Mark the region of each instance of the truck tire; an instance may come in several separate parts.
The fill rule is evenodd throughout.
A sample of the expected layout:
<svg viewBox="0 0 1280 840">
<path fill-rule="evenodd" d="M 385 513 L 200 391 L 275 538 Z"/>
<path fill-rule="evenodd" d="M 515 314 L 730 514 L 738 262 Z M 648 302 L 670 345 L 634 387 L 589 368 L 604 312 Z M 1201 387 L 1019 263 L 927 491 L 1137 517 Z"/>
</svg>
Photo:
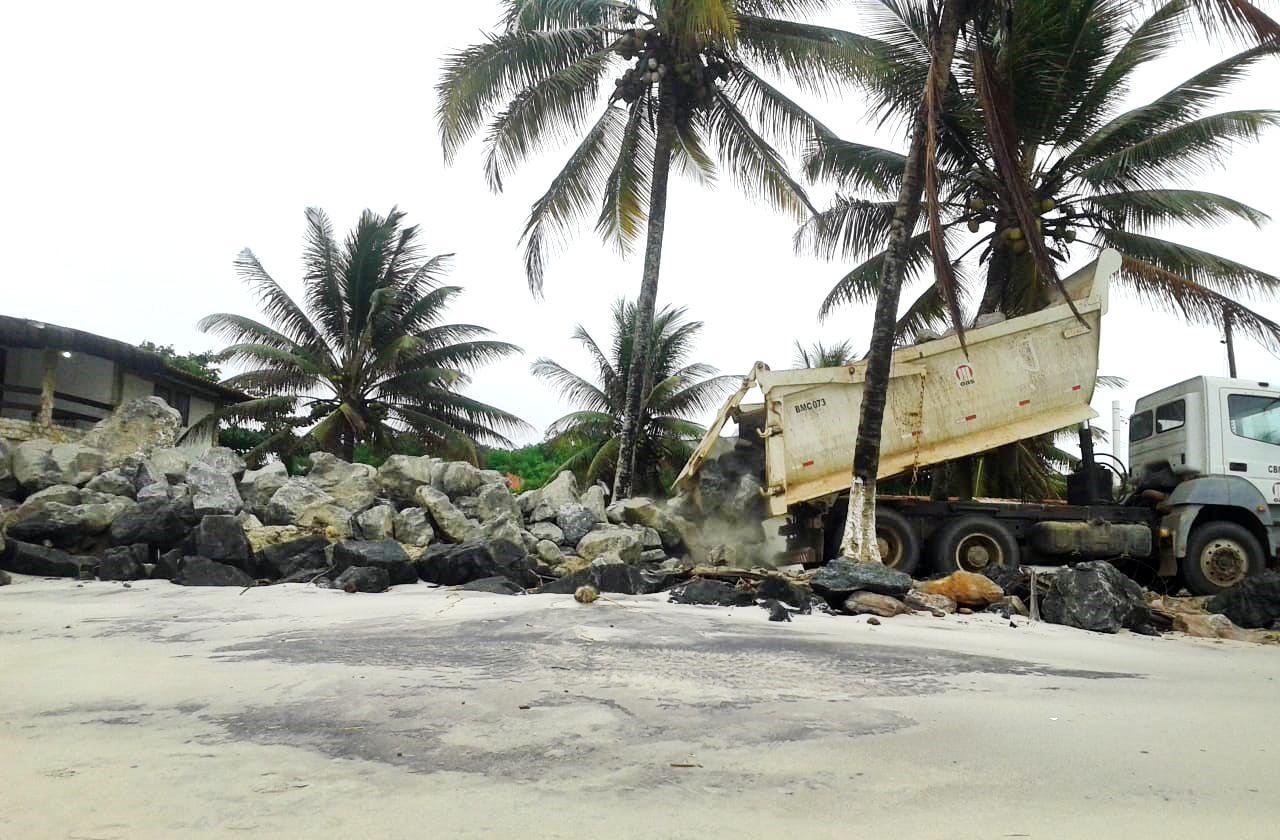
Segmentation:
<svg viewBox="0 0 1280 840">
<path fill-rule="evenodd" d="M 1181 576 L 1188 589 L 1195 595 L 1214 595 L 1241 582 L 1247 577 L 1260 573 L 1265 567 L 1266 560 L 1265 553 L 1255 536 L 1244 527 L 1233 522 L 1215 521 L 1196 526 L 1191 532 L 1186 555 L 1180 560 Z"/>
<path fill-rule="evenodd" d="M 1016 539 L 1004 524 L 995 519 L 979 515 L 968 515 L 947 523 L 936 532 L 933 538 L 933 557 L 935 571 L 949 573 L 960 570 L 969 572 L 980 573 L 993 566 L 1017 567 L 1020 562 L 1020 552 Z"/>
<path fill-rule="evenodd" d="M 886 566 L 908 574 L 914 573 L 920 563 L 921 555 L 920 539 L 906 517 L 894 510 L 881 506 L 876 507 L 876 531 L 882 560 Z M 824 533 L 825 561 L 839 556 L 847 517 L 847 501 L 835 503 L 828 514 Z"/>
</svg>

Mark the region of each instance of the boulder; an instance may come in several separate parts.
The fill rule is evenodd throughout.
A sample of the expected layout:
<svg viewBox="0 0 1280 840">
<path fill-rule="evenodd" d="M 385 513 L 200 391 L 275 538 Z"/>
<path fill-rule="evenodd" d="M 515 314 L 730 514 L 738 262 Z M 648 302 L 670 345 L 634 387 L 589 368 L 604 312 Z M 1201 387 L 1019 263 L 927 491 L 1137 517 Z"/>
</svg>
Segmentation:
<svg viewBox="0 0 1280 840">
<path fill-rule="evenodd" d="M 523 586 L 536 586 L 539 580 L 523 551 L 517 551 L 508 543 L 502 542 L 488 543 L 473 541 L 456 545 L 438 544 L 431 547 L 414 563 L 422 580 L 432 583 L 453 586 L 488 577 L 504 576 Z"/>
<path fill-rule="evenodd" d="M 47 440 L 38 439 L 21 442 L 14 450 L 12 457 L 12 473 L 17 482 L 28 492 L 62 484 L 82 486 L 103 471 L 104 461 L 102 453 L 78 443 L 55 444 Z"/>
<path fill-rule="evenodd" d="M 100 474 L 87 483 L 85 489 L 93 492 L 132 499 L 136 497 L 137 489 L 134 483 L 134 477 L 117 468 Z"/>
<path fill-rule="evenodd" d="M 718 461 L 708 460 L 703 465 L 698 475 L 697 490 L 701 511 L 705 515 L 709 516 L 719 511 L 728 501 L 737 488 L 735 480 L 724 472 Z M 734 512 L 731 508 L 728 512 L 731 518 Z"/>
<path fill-rule="evenodd" d="M 638 526 L 633 526 L 641 538 L 641 545 L 643 550 L 657 549 L 661 550 L 663 546 L 661 539 L 656 530 L 645 526 Z"/>
<path fill-rule="evenodd" d="M 596 526 L 597 521 L 593 513 L 586 507 L 577 503 L 561 506 L 556 513 L 555 524 L 562 531 L 564 543 L 575 545 L 585 537 Z"/>
<path fill-rule="evenodd" d="M 617 526 L 604 526 L 587 534 L 577 543 L 576 554 L 590 561 L 602 555 L 609 553 L 618 555 L 624 562 L 634 563 L 639 561 L 641 550 L 641 540 L 639 534 L 630 529 Z"/>
<path fill-rule="evenodd" d="M 856 591 L 847 597 L 842 603 L 842 609 L 852 615 L 868 614 L 883 617 L 891 617 L 911 612 L 909 608 L 901 601 L 891 596 L 868 591 Z"/>
<path fill-rule="evenodd" d="M 135 498 L 139 503 L 152 500 L 162 500 L 171 501 L 178 495 L 186 495 L 188 489 L 185 484 L 171 485 L 167 483 L 156 482 L 144 486 L 137 491 Z"/>
<path fill-rule="evenodd" d="M 306 535 L 301 529 L 295 526 L 282 526 L 266 525 L 258 528 L 246 530 L 246 534 L 255 555 L 260 554 L 266 548 L 296 540 Z"/>
<path fill-rule="evenodd" d="M 162 579 L 171 581 L 178 573 L 186 553 L 182 548 L 175 548 L 160 554 L 150 573 L 150 579 L 157 580 Z"/>
<path fill-rule="evenodd" d="M 149 548 L 144 544 L 136 544 L 132 546 L 120 546 L 109 548 L 99 562 L 97 574 L 100 579 L 106 581 L 129 581 L 142 579 L 146 577 L 144 565 L 150 558 Z"/>
<path fill-rule="evenodd" d="M 550 482 L 540 489 L 525 494 L 521 497 L 522 511 L 527 506 L 527 518 L 532 522 L 553 520 L 560 508 L 566 505 L 578 505 L 581 494 L 577 480 L 573 473 L 567 470 L 561 472 Z"/>
<path fill-rule="evenodd" d="M 1247 578 L 1239 584 L 1216 595 L 1207 602 L 1209 612 L 1224 615 L 1237 626 L 1243 628 L 1271 628 L 1280 617 L 1280 570 L 1272 569 Z"/>
<path fill-rule="evenodd" d="M 671 551 L 680 549 L 684 543 L 679 522 L 653 500 L 642 497 L 635 497 L 614 503 L 608 507 L 608 518 L 612 521 L 616 518 L 619 523 L 639 525 L 654 529 L 661 539 L 663 547 Z"/>
<path fill-rule="evenodd" d="M 960 606 L 976 609 L 983 609 L 1000 601 L 1005 594 L 999 585 L 987 576 L 962 570 L 958 570 L 943 578 L 921 582 L 917 587 L 922 592 L 938 595 L 946 596 Z"/>
<path fill-rule="evenodd" d="M 1231 621 L 1226 615 L 1216 614 L 1176 613 L 1173 617 L 1173 629 L 1191 636 L 1202 638 L 1218 638 L 1239 641 L 1254 641 L 1250 631 L 1242 629 Z"/>
<path fill-rule="evenodd" d="M 248 531 L 264 528 L 263 524 L 255 515 L 243 510 L 236 515 L 236 519 L 243 530 Z"/>
<path fill-rule="evenodd" d="M 564 558 L 563 553 L 557 544 L 549 540 L 539 540 L 535 545 L 534 554 L 542 563 L 553 568 L 563 562 Z"/>
<path fill-rule="evenodd" d="M 513 519 L 507 514 L 503 514 L 496 519 L 482 526 L 483 538 L 488 541 L 499 540 L 505 540 L 515 544 L 525 546 L 526 551 L 536 545 L 536 540 L 531 539 L 526 546 L 525 532 L 520 526 L 521 519 L 517 516 Z"/>
<path fill-rule="evenodd" d="M 1145 624 L 1149 615 L 1141 588 L 1109 562 L 1098 560 L 1078 564 L 1073 567 L 1061 569 L 1054 575 L 1050 589 L 1044 600 L 1041 613 L 1046 621 L 1097 632 L 1116 633 L 1121 629 Z"/>
<path fill-rule="evenodd" d="M 489 469 L 481 469 L 479 473 L 482 485 L 499 485 L 510 489 L 510 486 L 505 475 L 500 471 Z"/>
<path fill-rule="evenodd" d="M 351 566 L 343 570 L 331 584 L 331 588 L 351 592 L 378 593 L 386 591 L 391 584 L 388 572 L 385 568 L 369 566 Z"/>
<path fill-rule="evenodd" d="M 634 595 L 659 591 L 662 579 L 658 576 L 651 577 L 641 570 L 625 562 L 615 554 L 607 554 L 597 558 L 584 567 L 577 568 L 559 579 L 545 584 L 541 587 L 540 592 L 550 594 L 572 594 L 581 586 L 590 585 L 600 592 Z"/>
<path fill-rule="evenodd" d="M 665 550 L 661 548 L 654 548 L 641 551 L 638 563 L 650 565 L 659 564 L 665 561 L 667 557 Z"/>
<path fill-rule="evenodd" d="M 482 483 L 479 468 L 464 462 L 451 462 L 446 465 L 439 481 L 440 487 L 450 498 L 473 495 L 480 487 Z"/>
<path fill-rule="evenodd" d="M 189 539 L 189 554 L 229 564 L 250 572 L 254 570 L 251 546 L 243 528 L 234 516 L 222 514 L 218 515 L 205 515 L 191 532 Z"/>
<path fill-rule="evenodd" d="M 957 606 L 956 602 L 946 595 L 931 593 L 915 589 L 907 593 L 903 600 L 904 604 L 909 608 L 913 610 L 929 612 L 936 616 L 955 613 Z"/>
<path fill-rule="evenodd" d="M 14 512 L 7 525 L 7 533 L 16 539 L 31 542 L 49 542 L 59 547 L 68 548 L 84 544 L 108 530 L 116 518 L 136 506 L 134 502 L 122 497 L 107 497 L 111 502 L 69 505 L 46 499 L 26 502 Z"/>
<path fill-rule="evenodd" d="M 477 491 L 477 511 L 479 520 L 483 523 L 490 522 L 504 515 L 518 524 L 523 521 L 517 501 L 504 484 L 485 484 Z"/>
<path fill-rule="evenodd" d="M 21 574 L 51 577 L 80 577 L 81 569 L 87 566 L 91 568 L 93 564 L 93 559 L 71 555 L 61 550 L 24 542 L 14 539 L 8 539 L 0 556 L 0 568 Z"/>
<path fill-rule="evenodd" d="M 582 506 L 589 510 L 597 523 L 606 525 L 609 521 L 607 514 L 607 504 L 608 492 L 602 484 L 595 484 L 585 490 L 579 500 Z"/>
<path fill-rule="evenodd" d="M 389 505 L 377 505 L 355 516 L 354 535 L 364 540 L 380 540 L 391 539 L 396 535 L 394 526 L 396 514 L 394 508 Z"/>
<path fill-rule="evenodd" d="M 147 455 L 157 448 L 173 446 L 183 426 L 180 414 L 157 396 L 128 401 L 119 406 L 111 416 L 97 423 L 82 439 L 83 444 L 103 453 L 107 467 L 114 468 L 127 458 L 137 455 Z"/>
<path fill-rule="evenodd" d="M 332 496 L 335 504 L 353 513 L 358 513 L 375 505 L 380 491 L 375 468 L 366 464 L 350 464 L 326 452 L 315 452 L 310 455 L 313 465 L 307 477 L 316 487 Z"/>
<path fill-rule="evenodd" d="M 313 570 L 317 573 L 328 568 L 331 564 L 325 552 L 329 544 L 324 537 L 312 535 L 263 547 L 257 553 L 257 564 L 258 574 L 267 578 L 275 579 L 288 577 L 301 570 Z"/>
<path fill-rule="evenodd" d="M 416 497 L 419 505 L 429 513 L 436 527 L 436 531 L 451 542 L 462 543 L 475 540 L 482 536 L 481 528 L 477 523 L 467 518 L 452 503 L 444 492 L 429 486 L 418 487 Z"/>
<path fill-rule="evenodd" d="M 427 511 L 421 508 L 406 508 L 395 515 L 393 526 L 394 538 L 400 543 L 413 546 L 429 546 L 436 536 Z"/>
<path fill-rule="evenodd" d="M 271 497 L 263 512 L 262 519 L 270 525 L 284 525 L 295 524 L 306 509 L 315 505 L 334 503 L 333 497 L 321 490 L 306 478 L 293 477 L 288 479 Z"/>
<path fill-rule="evenodd" d="M 354 519 L 350 511 L 334 503 L 322 503 L 308 506 L 297 519 L 298 526 L 306 530 L 322 531 L 333 540 L 349 539 L 354 535 Z"/>
<path fill-rule="evenodd" d="M 264 514 L 273 495 L 288 482 L 289 476 L 284 465 L 279 462 L 273 462 L 258 470 L 247 470 L 238 483 L 239 492 L 246 507 L 261 518 Z"/>
<path fill-rule="evenodd" d="M 732 510 L 734 519 L 765 519 L 765 499 L 763 483 L 755 474 L 748 473 L 740 476 L 734 485 L 724 506 L 724 510 Z"/>
<path fill-rule="evenodd" d="M 12 584 L 12 577 L 6 572 L 0 569 L 0 586 L 6 586 Z"/>
<path fill-rule="evenodd" d="M 18 482 L 14 476 L 12 469 L 13 451 L 9 443 L 4 439 L 0 437 L 0 495 L 15 493 L 18 487 Z"/>
<path fill-rule="evenodd" d="M 780 574 L 769 574 L 756 584 L 756 597 L 780 601 L 798 609 L 809 610 L 812 593 L 810 589 L 802 584 Z"/>
<path fill-rule="evenodd" d="M 184 558 L 172 582 L 184 586 L 232 586 L 244 588 L 255 586 L 256 581 L 244 571 L 234 566 L 221 563 L 200 557 L 190 556 Z"/>
<path fill-rule="evenodd" d="M 385 570 L 388 574 L 391 585 L 417 583 L 418 573 L 402 547 L 392 539 L 375 541 L 345 540 L 334 545 L 332 555 L 332 565 L 335 572 L 340 572 L 352 566 L 374 567 Z"/>
<path fill-rule="evenodd" d="M 503 595 L 517 595 L 525 593 L 525 589 L 504 576 L 493 576 L 474 580 L 460 586 L 461 590 Z"/>
<path fill-rule="evenodd" d="M 51 486 L 28 495 L 18 510 L 35 505 L 39 502 L 56 502 L 66 505 L 77 505 L 82 503 L 83 491 L 79 488 L 70 485 L 61 484 Z"/>
<path fill-rule="evenodd" d="M 183 509 L 178 501 L 167 499 L 147 499 L 124 511 L 112 521 L 109 532 L 111 545 L 127 545 L 143 543 L 162 548 L 167 548 L 180 542 L 187 534 L 189 526 L 183 515 Z"/>
<path fill-rule="evenodd" d="M 567 544 L 564 532 L 553 522 L 548 521 L 535 523 L 529 527 L 529 531 L 537 540 L 541 541 L 546 540 L 558 545 Z"/>
<path fill-rule="evenodd" d="M 191 451 L 185 449 L 170 447 L 152 449 L 148 459 L 155 471 L 169 484 L 176 484 L 185 482 L 186 474 L 191 465 Z"/>
<path fill-rule="evenodd" d="M 418 488 L 431 483 L 432 468 L 438 459 L 405 455 L 392 455 L 377 469 L 377 482 L 380 490 L 394 501 L 401 504 L 409 504 L 414 502 Z"/>
<path fill-rule="evenodd" d="M 192 466 L 199 464 L 211 470 L 227 474 L 238 480 L 242 477 L 246 470 L 246 464 L 244 460 L 239 454 L 227 447 L 213 447 L 198 455 L 192 462 Z"/>
<path fill-rule="evenodd" d="M 813 589 L 833 602 L 841 602 L 853 592 L 863 591 L 892 596 L 903 596 L 911 589 L 913 581 L 909 575 L 877 563 L 858 563 L 839 556 L 830 561 L 813 575 L 810 582 Z"/>
<path fill-rule="evenodd" d="M 241 509 L 243 505 L 233 474 L 215 465 L 218 459 L 211 459 L 214 463 L 207 462 L 203 457 L 190 466 L 187 473 L 187 484 L 191 491 L 194 510 L 197 516 L 225 514 L 233 515 Z"/>
<path fill-rule="evenodd" d="M 752 593 L 739 590 L 734 586 L 722 581 L 703 578 L 694 578 L 684 585 L 673 590 L 670 597 L 670 603 L 697 605 L 722 606 L 746 606 L 755 603 Z"/>
</svg>

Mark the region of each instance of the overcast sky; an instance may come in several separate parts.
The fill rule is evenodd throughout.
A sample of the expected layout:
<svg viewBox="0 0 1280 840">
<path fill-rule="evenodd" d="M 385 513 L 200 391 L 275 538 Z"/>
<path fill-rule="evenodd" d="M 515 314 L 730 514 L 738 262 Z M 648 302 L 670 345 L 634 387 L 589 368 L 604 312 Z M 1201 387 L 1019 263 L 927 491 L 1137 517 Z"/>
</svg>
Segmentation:
<svg viewBox="0 0 1280 840">
<path fill-rule="evenodd" d="M 396 204 L 421 226 L 430 250 L 458 254 L 452 280 L 468 290 L 454 310 L 455 319 L 483 324 L 525 349 L 525 356 L 480 371 L 471 393 L 526 418 L 538 433 L 569 407 L 528 375 L 528 363 L 544 354 L 585 373 L 588 361 L 568 339 L 576 322 L 607 341 L 610 301 L 639 288 L 640 256 L 622 259 L 585 232 L 552 265 L 541 303 L 528 294 L 517 242 L 529 207 L 570 149 L 552 150 L 510 181 L 503 196 L 487 191 L 477 142 L 451 167 L 444 166 L 433 114 L 441 56 L 476 41 L 498 18 L 497 2 L 282 2 L 45 2 L 6 6 L 0 34 L 0 101 L 5 127 L 0 139 L 0 231 L 6 246 L 1 312 L 82 329 L 131 342 L 150 340 L 194 351 L 215 346 L 194 324 L 212 310 L 256 314 L 254 303 L 231 269 L 237 251 L 250 246 L 278 281 L 297 293 L 305 207 L 322 206 L 343 232 L 366 206 L 382 211 Z M 745 200 L 727 183 L 713 191 L 681 182 L 671 192 L 659 301 L 682 304 L 706 324 L 699 356 L 727 372 L 744 372 L 759 358 L 777 368 L 791 366 L 794 341 L 852 339 L 861 349 L 870 330 L 870 307 L 850 307 L 820 326 L 815 311 L 843 267 L 792 254 L 793 222 Z M 1119 292 L 1103 329 L 1102 370 L 1129 379 L 1126 391 L 1100 392 L 1094 403 L 1108 419 L 1110 399 L 1122 399 L 1127 414 L 1137 396 L 1197 373 L 1226 375 L 1226 361 L 1217 330 L 1189 327 Z M 1280 216 L 1275 132 L 1258 145 L 1241 149 L 1226 169 L 1203 177 L 1199 184 Z M 1280 275 L 1275 224 L 1259 232 L 1242 223 L 1206 232 L 1181 231 L 1176 238 Z M 1146 72 L 1134 101 L 1151 98 L 1218 57 L 1196 37 L 1175 57 Z M 857 96 L 813 105 L 826 123 L 848 138 L 898 145 L 870 129 Z M 1263 107 L 1280 105 L 1280 62 L 1272 60 L 1220 107 Z M 1277 379 L 1280 361 L 1263 349 L 1242 344 L 1238 351 L 1242 376 Z M 1280 320 L 1280 301 L 1256 302 L 1262 313 Z M 831 22 L 857 29 L 860 15 L 845 11 Z"/>
</svg>

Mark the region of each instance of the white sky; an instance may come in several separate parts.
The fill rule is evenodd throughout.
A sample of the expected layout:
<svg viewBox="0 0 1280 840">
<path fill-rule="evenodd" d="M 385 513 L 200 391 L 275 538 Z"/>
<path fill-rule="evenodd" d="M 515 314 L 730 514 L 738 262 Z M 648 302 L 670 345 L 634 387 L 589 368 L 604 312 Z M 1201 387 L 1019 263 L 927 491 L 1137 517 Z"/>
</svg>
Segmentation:
<svg viewBox="0 0 1280 840">
<path fill-rule="evenodd" d="M 527 419 L 539 432 L 569 407 L 528 374 L 528 362 L 545 354 L 584 374 L 591 369 L 568 335 L 578 321 L 606 342 L 611 300 L 638 290 L 641 258 L 620 259 L 586 231 L 551 266 L 542 303 L 528 295 L 517 241 L 529 206 L 544 188 L 570 147 L 540 157 L 495 197 L 484 186 L 478 142 L 454 166 L 445 168 L 433 116 L 440 57 L 477 40 L 498 18 L 497 2 L 283 2 L 44 2 L 7 5 L 0 33 L 0 114 L 0 226 L 6 261 L 0 310 L 134 342 L 150 340 L 194 351 L 215 346 L 194 324 L 212 310 L 257 315 L 252 298 L 232 273 L 232 258 L 250 246 L 278 280 L 297 294 L 305 206 L 322 206 L 343 233 L 366 206 L 381 211 L 398 204 L 423 229 L 429 250 L 458 253 L 452 281 L 467 288 L 453 319 L 484 324 L 525 349 L 525 356 L 480 371 L 471 393 Z M 707 324 L 699 355 L 725 372 L 745 372 L 757 358 L 777 368 L 791 366 L 794 340 L 851 338 L 863 348 L 872 317 L 868 306 L 846 309 L 823 325 L 816 324 L 817 305 L 846 267 L 792 255 L 793 222 L 747 201 L 726 182 L 714 191 L 679 182 L 671 192 L 659 301 L 679 303 Z M 1225 354 L 1214 329 L 1188 327 L 1119 293 L 1103 328 L 1102 371 L 1130 380 L 1124 392 L 1099 392 L 1095 404 L 1108 424 L 1110 400 L 1121 399 L 1127 413 L 1140 395 L 1197 373 L 1226 375 Z M 1275 132 L 1199 184 L 1280 216 Z M 1177 238 L 1280 275 L 1274 225 L 1259 233 L 1242 224 Z M 1196 36 L 1171 59 L 1148 72 L 1134 99 L 1146 101 L 1218 57 Z M 856 98 L 813 104 L 822 120 L 848 139 L 877 140 Z M 1220 108 L 1275 106 L 1280 85 L 1280 62 L 1272 60 Z M 1280 379 L 1280 360 L 1242 341 L 1238 350 L 1241 376 Z M 1280 300 L 1256 303 L 1262 313 L 1280 320 Z M 857 29 L 858 13 L 843 12 L 833 23 Z"/>
</svg>

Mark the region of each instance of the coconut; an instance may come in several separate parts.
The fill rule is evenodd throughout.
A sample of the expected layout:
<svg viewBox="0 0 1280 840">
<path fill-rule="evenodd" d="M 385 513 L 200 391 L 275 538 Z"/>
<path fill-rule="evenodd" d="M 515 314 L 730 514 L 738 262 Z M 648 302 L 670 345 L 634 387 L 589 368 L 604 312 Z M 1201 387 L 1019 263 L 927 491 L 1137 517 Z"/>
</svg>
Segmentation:
<svg viewBox="0 0 1280 840">
<path fill-rule="evenodd" d="M 1063 237 L 1066 242 L 1070 243 L 1075 241 L 1077 237 L 1077 232 L 1072 229 L 1067 229 L 1064 234 Z"/>
<path fill-rule="evenodd" d="M 1024 234 L 1020 227 L 1012 227 L 1005 230 L 1003 233 L 1004 238 L 1012 242 L 1015 242 L 1023 239 Z"/>
<path fill-rule="evenodd" d="M 973 196 L 968 199 L 968 206 L 970 210 L 979 211 L 985 209 L 986 204 L 981 197 Z"/>
<path fill-rule="evenodd" d="M 1014 253 L 1019 255 L 1027 253 L 1029 249 L 1028 243 L 1024 240 L 1020 239 L 1013 242 L 1012 249 Z"/>
<path fill-rule="evenodd" d="M 979 232 L 980 228 L 980 222 L 976 219 L 970 219 L 967 224 L 968 229 L 971 233 L 975 233 Z"/>
<path fill-rule="evenodd" d="M 1041 211 L 1046 213 L 1055 209 L 1057 203 L 1051 198 L 1045 198 L 1040 204 Z"/>
</svg>

